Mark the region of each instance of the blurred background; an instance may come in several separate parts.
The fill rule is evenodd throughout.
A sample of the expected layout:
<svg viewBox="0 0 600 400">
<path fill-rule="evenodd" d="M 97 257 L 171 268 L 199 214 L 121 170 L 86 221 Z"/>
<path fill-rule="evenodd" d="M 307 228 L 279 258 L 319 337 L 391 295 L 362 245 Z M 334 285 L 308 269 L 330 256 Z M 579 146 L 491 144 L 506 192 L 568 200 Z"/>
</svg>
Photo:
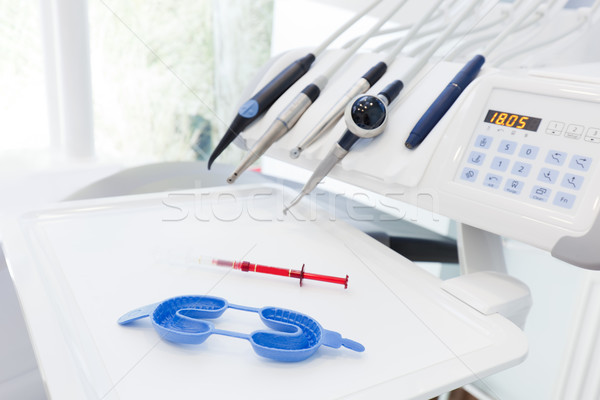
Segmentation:
<svg viewBox="0 0 600 400">
<path fill-rule="evenodd" d="M 61 200 L 83 186 L 128 167 L 158 162 L 206 160 L 211 150 L 223 134 L 243 98 L 242 93 L 272 57 L 291 49 L 313 46 L 362 6 L 359 0 L 126 0 L 0 0 L 0 183 L 4 196 L 0 196 L 0 217 Z M 526 331 L 532 339 L 529 358 L 522 365 L 486 379 L 488 387 L 495 385 L 497 397 L 504 399 L 550 399 L 568 363 L 571 342 L 576 342 L 572 328 L 588 273 L 556 260 L 546 253 L 517 242 L 507 241 L 505 248 L 510 273 L 530 285 L 539 308 L 532 309 Z M 44 398 L 42 383 L 6 266 L 0 264 L 0 310 L 13 312 L 0 323 L 7 345 L 0 349 L 0 359 L 15 360 L 7 369 L 7 363 L 0 363 L 0 398 Z M 72 45 L 72 61 L 82 55 L 83 70 L 89 65 L 89 77 L 60 74 L 61 49 L 55 48 L 57 31 Z M 430 1 L 409 1 L 401 16 L 403 23 L 413 21 Z M 75 85 L 69 88 L 80 102 L 67 107 L 61 106 L 61 84 L 85 81 L 90 85 Z M 363 19 L 333 45 L 339 46 L 366 29 L 378 15 Z M 233 164 L 241 159 L 242 151 L 230 145 L 218 161 Z M 310 26 L 301 35 L 297 33 L 307 14 L 311 16 Z M 23 388 L 30 388 L 29 397 L 10 397 L 10 393 L 23 393 Z M 50 4 L 60 4 L 64 13 L 57 13 Z M 586 54 L 599 54 L 598 47 L 586 49 Z M 443 218 L 438 224 L 447 229 L 450 224 Z M 592 27 L 598 33 L 600 23 Z"/>
<path fill-rule="evenodd" d="M 203 159 L 224 128 L 224 120 L 232 115 L 240 92 L 271 55 L 271 36 L 273 25 L 274 1 L 212 0 L 170 2 L 137 0 L 129 1 L 93 0 L 88 2 L 89 34 L 93 107 L 93 126 L 96 155 L 104 159 L 129 160 L 134 162 Z M 0 91 L 5 94 L 0 101 L 0 120 L 4 121 L 0 135 L 0 153 L 6 156 L 52 148 L 60 152 L 61 143 L 59 121 L 48 113 L 54 105 L 45 103 L 56 95 L 56 83 L 52 79 L 51 55 L 44 47 L 47 36 L 44 31 L 53 21 L 43 1 L 31 0 L 18 1 L 0 0 L 0 50 L 3 56 L 0 60 Z"/>
</svg>

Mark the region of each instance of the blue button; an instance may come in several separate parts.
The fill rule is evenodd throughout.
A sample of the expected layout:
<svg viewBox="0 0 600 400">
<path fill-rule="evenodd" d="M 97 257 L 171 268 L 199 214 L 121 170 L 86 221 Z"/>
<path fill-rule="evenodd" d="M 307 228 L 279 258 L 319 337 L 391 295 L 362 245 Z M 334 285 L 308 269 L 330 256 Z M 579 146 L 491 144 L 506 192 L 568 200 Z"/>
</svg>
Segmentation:
<svg viewBox="0 0 600 400">
<path fill-rule="evenodd" d="M 554 205 L 565 208 L 570 209 L 572 208 L 575 202 L 576 198 L 576 196 L 574 195 L 562 192 L 558 192 L 553 202 Z"/>
<path fill-rule="evenodd" d="M 505 158 L 501 157 L 495 157 L 492 162 L 491 167 L 492 169 L 500 171 L 506 171 L 506 168 L 507 170 L 509 164 L 509 160 Z"/>
<path fill-rule="evenodd" d="M 489 136 L 481 135 L 479 135 L 476 140 L 475 143 L 475 147 L 486 149 L 488 149 L 491 145 L 493 138 Z"/>
<path fill-rule="evenodd" d="M 531 164 L 524 163 L 520 162 L 516 162 L 513 167 L 511 173 L 517 175 L 524 177 L 528 176 L 529 173 L 531 168 Z"/>
<path fill-rule="evenodd" d="M 534 159 L 536 158 L 539 151 L 539 147 L 535 146 L 527 145 L 523 145 L 520 150 L 519 155 L 521 157 L 529 159 Z"/>
<path fill-rule="evenodd" d="M 555 150 L 550 150 L 547 155 L 546 160 L 545 158 L 546 163 L 548 163 L 554 165 L 563 165 L 567 156 L 565 152 L 563 152 Z"/>
<path fill-rule="evenodd" d="M 508 179 L 504 187 L 504 191 L 514 194 L 520 194 L 523 188 L 524 184 L 522 181 L 520 181 L 513 179 Z"/>
<path fill-rule="evenodd" d="M 513 141 L 503 140 L 500 144 L 498 148 L 498 152 L 508 154 L 512 154 L 516 151 L 517 143 Z"/>
<path fill-rule="evenodd" d="M 462 173 L 461 175 L 461 179 L 471 182 L 474 182 L 476 179 L 478 174 L 478 170 L 470 168 L 464 168 Z"/>
<path fill-rule="evenodd" d="M 592 160 L 590 157 L 578 155 L 574 155 L 569 165 L 569 168 L 581 171 L 585 171 L 589 170 Z"/>
<path fill-rule="evenodd" d="M 240 108 L 238 112 L 239 115 L 245 118 L 252 118 L 257 115 L 259 108 L 258 102 L 255 100 L 251 99 L 251 100 L 246 101 Z"/>
<path fill-rule="evenodd" d="M 482 165 L 483 162 L 485 158 L 485 154 L 476 151 L 472 151 L 469 156 L 468 158 L 468 162 L 475 165 Z"/>
<path fill-rule="evenodd" d="M 530 198 L 543 202 L 547 202 L 548 199 L 551 193 L 551 189 L 545 187 L 539 186 L 534 186 L 531 192 L 530 197 Z"/>
<path fill-rule="evenodd" d="M 551 169 L 547 168 L 542 168 L 538 176 L 538 180 L 545 183 L 550 184 L 552 184 L 556 182 L 558 178 L 559 172 L 556 170 Z"/>
<path fill-rule="evenodd" d="M 498 188 L 503 178 L 500 176 L 489 173 L 488 173 L 485 178 L 482 185 L 493 188 Z"/>
<path fill-rule="evenodd" d="M 581 176 L 569 173 L 565 174 L 562 180 L 561 185 L 563 187 L 574 190 L 579 190 L 581 187 L 583 183 L 584 178 Z"/>
</svg>

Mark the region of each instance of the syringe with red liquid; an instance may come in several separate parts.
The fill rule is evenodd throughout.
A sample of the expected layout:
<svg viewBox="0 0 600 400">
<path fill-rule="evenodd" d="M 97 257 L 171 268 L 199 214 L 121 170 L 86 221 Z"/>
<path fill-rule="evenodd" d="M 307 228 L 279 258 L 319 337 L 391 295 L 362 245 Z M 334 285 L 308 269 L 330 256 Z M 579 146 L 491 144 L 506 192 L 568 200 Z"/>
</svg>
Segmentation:
<svg viewBox="0 0 600 400">
<path fill-rule="evenodd" d="M 344 285 L 344 289 L 348 287 L 348 274 L 345 278 L 309 273 L 304 271 L 304 263 L 302 266 L 301 270 L 288 269 L 269 266 L 253 263 L 246 261 L 231 261 L 218 259 L 214 259 L 209 257 L 200 257 L 199 262 L 203 263 L 208 262 L 218 266 L 223 266 L 246 272 L 253 272 L 290 277 L 299 279 L 300 286 L 302 286 L 302 281 L 306 279 L 339 284 Z"/>
</svg>

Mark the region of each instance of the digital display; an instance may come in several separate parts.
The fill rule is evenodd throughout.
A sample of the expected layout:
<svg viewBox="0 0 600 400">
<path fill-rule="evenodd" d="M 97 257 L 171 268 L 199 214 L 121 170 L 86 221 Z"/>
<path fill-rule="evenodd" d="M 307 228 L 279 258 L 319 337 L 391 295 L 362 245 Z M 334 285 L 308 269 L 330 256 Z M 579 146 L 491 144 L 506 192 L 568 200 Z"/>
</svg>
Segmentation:
<svg viewBox="0 0 600 400">
<path fill-rule="evenodd" d="M 484 122 L 492 123 L 493 124 L 521 130 L 537 131 L 542 119 L 529 116 L 521 115 L 499 111 L 493 110 L 489 110 L 484 120 Z"/>
</svg>

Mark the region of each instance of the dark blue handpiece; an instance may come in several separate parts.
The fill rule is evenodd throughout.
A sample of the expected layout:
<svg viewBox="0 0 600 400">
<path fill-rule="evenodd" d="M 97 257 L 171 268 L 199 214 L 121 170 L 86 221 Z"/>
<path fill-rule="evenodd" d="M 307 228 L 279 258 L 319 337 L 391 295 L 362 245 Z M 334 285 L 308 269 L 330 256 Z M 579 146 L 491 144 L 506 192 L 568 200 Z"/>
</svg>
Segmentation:
<svg viewBox="0 0 600 400">
<path fill-rule="evenodd" d="M 356 135 L 349 130 L 346 130 L 345 132 L 339 140 L 338 145 L 342 148 L 347 151 L 350 151 L 351 147 L 360 139 L 360 137 Z"/>
<path fill-rule="evenodd" d="M 379 81 L 380 78 L 386 73 L 387 69 L 387 64 L 383 62 L 379 62 L 367 71 L 362 77 L 363 79 L 367 80 L 370 86 L 372 86 Z"/>
<path fill-rule="evenodd" d="M 417 147 L 427 136 L 454 103 L 466 87 L 475 79 L 484 63 L 486 59 L 481 55 L 476 55 L 462 68 L 431 105 L 423 115 L 412 130 L 404 145 L 410 149 Z"/>
<path fill-rule="evenodd" d="M 384 96 L 388 99 L 388 104 L 392 103 L 400 93 L 404 86 L 403 82 L 399 80 L 394 80 L 378 93 L 379 96 Z"/>
<path fill-rule="evenodd" d="M 310 53 L 308 55 L 296 60 L 282 71 L 268 83 L 249 100 L 243 104 L 225 134 L 211 154 L 208 163 L 208 169 L 210 169 L 213 162 L 238 135 L 254 121 L 257 119 L 284 93 L 309 70 L 315 59 L 314 54 Z"/>
</svg>

